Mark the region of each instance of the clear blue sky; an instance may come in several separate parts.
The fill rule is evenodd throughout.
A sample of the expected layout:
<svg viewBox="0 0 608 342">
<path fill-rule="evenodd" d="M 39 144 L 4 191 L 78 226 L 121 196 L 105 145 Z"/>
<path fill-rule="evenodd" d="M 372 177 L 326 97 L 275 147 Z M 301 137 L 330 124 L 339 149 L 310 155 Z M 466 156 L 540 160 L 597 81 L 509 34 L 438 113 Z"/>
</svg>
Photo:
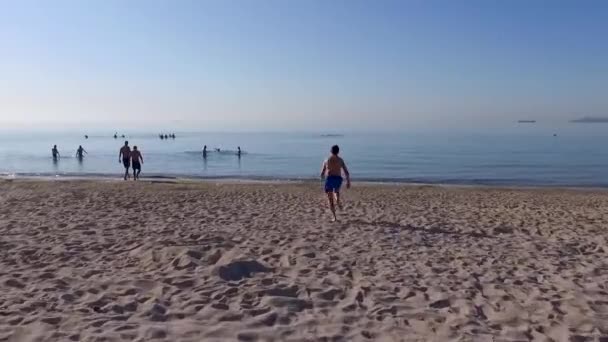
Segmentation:
<svg viewBox="0 0 608 342">
<path fill-rule="evenodd" d="M 145 122 L 147 126 L 218 130 L 345 129 L 391 129 L 422 126 L 497 125 L 523 118 L 560 122 L 583 115 L 608 115 L 608 1 L 511 0 L 507 1 L 360 0 L 295 0 L 141 1 L 117 0 L 31 1 L 0 1 L 0 124 L 20 126 L 39 125 L 133 125 Z"/>
</svg>

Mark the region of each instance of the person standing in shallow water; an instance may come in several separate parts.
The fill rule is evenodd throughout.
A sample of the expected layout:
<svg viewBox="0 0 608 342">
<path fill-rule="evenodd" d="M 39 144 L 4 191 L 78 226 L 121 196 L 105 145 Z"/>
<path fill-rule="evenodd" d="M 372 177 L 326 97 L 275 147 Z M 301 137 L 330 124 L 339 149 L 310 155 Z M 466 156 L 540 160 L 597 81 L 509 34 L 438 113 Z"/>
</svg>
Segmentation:
<svg viewBox="0 0 608 342">
<path fill-rule="evenodd" d="M 88 152 L 80 145 L 77 150 L 76 155 L 77 158 L 79 159 L 83 159 L 84 155 L 84 153 L 88 154 Z"/>
<path fill-rule="evenodd" d="M 342 174 L 343 170 L 347 183 L 347 188 L 350 188 L 351 184 L 349 171 L 343 159 L 338 156 L 339 152 L 339 147 L 335 144 L 331 149 L 331 155 L 324 161 L 321 172 L 321 178 L 325 180 L 325 192 L 328 198 L 328 203 L 333 216 L 332 222 L 337 221 L 336 210 L 335 205 L 337 204 L 338 208 L 342 210 L 342 204 L 340 198 L 340 189 L 343 181 Z"/>
<path fill-rule="evenodd" d="M 133 149 L 130 154 L 132 163 L 133 174 L 134 180 L 139 180 L 139 175 L 141 171 L 141 164 L 143 164 L 143 157 L 140 151 L 138 150 L 137 146 L 134 146 Z"/>
<path fill-rule="evenodd" d="M 120 149 L 119 154 L 119 163 L 123 162 L 122 163 L 125 169 L 124 180 L 126 180 L 129 178 L 130 158 L 131 151 L 129 146 L 128 145 L 128 141 L 125 141 L 124 146 Z"/>
<path fill-rule="evenodd" d="M 60 158 L 60 154 L 58 150 L 57 145 L 53 145 L 55 146 L 52 149 L 52 157 L 54 161 L 56 161 Z"/>
</svg>

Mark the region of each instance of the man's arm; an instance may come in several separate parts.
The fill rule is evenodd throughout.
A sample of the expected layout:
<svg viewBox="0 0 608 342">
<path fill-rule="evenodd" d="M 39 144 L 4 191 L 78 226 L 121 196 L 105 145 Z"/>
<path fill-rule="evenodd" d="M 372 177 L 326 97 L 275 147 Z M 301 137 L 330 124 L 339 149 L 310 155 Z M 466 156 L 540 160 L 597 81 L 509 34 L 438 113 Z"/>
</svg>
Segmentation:
<svg viewBox="0 0 608 342">
<path fill-rule="evenodd" d="M 325 176 L 326 171 L 327 167 L 327 161 L 324 161 L 322 167 L 320 177 L 323 179 Z"/>
<path fill-rule="evenodd" d="M 347 167 L 343 159 L 342 162 L 342 167 L 344 171 L 346 178 L 347 184 L 347 188 L 350 188 L 351 185 L 350 174 Z"/>
<path fill-rule="evenodd" d="M 119 152 L 119 164 L 121 162 L 121 158 L 123 154 L 123 150 L 121 149 Z"/>
<path fill-rule="evenodd" d="M 142 155 L 140 152 L 139 157 L 141 160 L 141 164 L 143 164 L 144 163 L 143 154 Z"/>
</svg>

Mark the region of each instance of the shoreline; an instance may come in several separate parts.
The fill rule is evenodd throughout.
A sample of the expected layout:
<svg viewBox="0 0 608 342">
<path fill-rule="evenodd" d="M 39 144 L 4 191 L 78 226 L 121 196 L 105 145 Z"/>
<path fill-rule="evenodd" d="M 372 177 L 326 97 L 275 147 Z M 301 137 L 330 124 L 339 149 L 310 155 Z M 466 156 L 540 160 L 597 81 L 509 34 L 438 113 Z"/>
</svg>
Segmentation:
<svg viewBox="0 0 608 342">
<path fill-rule="evenodd" d="M 538 185 L 500 184 L 466 183 L 417 182 L 393 180 L 366 180 L 353 180 L 354 186 L 376 187 L 427 187 L 465 189 L 531 190 L 558 190 L 600 192 L 608 192 L 608 185 Z M 162 176 L 155 176 L 141 177 L 140 182 L 145 183 L 190 184 L 207 184 L 211 183 L 218 184 L 233 184 L 254 185 L 258 184 L 279 185 L 290 185 L 299 184 L 310 185 L 319 184 L 320 189 L 322 183 L 321 179 L 305 178 L 292 178 L 260 177 L 231 177 L 227 176 L 209 177 L 196 177 Z M 56 181 L 63 182 L 98 182 L 121 183 L 125 182 L 120 174 L 106 174 L 102 175 L 58 175 L 54 176 L 46 175 L 20 175 L 16 176 L 0 175 L 0 181 L 29 181 L 52 182 Z M 126 182 L 133 183 L 132 179 Z"/>
</svg>

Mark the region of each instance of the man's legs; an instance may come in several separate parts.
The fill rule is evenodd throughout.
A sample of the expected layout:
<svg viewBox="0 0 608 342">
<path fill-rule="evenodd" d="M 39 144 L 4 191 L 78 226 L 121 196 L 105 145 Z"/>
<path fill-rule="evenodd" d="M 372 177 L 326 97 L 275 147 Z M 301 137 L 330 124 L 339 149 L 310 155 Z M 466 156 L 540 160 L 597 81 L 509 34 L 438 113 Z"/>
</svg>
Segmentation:
<svg viewBox="0 0 608 342">
<path fill-rule="evenodd" d="M 334 192 L 336 200 L 336 202 L 338 209 L 343 210 L 343 209 L 340 197 L 340 193 L 341 192 L 338 191 Z"/>
<path fill-rule="evenodd" d="M 139 176 L 141 171 L 141 169 L 138 169 L 137 172 L 136 179 L 139 180 Z"/>
<path fill-rule="evenodd" d="M 125 171 L 124 180 L 125 180 L 129 179 L 127 178 L 130 177 L 129 172 L 129 167 L 125 167 Z"/>
<path fill-rule="evenodd" d="M 332 192 L 327 192 L 327 194 L 329 206 L 333 216 L 333 220 L 331 221 L 337 221 L 336 212 L 334 202 L 334 193 Z"/>
</svg>

